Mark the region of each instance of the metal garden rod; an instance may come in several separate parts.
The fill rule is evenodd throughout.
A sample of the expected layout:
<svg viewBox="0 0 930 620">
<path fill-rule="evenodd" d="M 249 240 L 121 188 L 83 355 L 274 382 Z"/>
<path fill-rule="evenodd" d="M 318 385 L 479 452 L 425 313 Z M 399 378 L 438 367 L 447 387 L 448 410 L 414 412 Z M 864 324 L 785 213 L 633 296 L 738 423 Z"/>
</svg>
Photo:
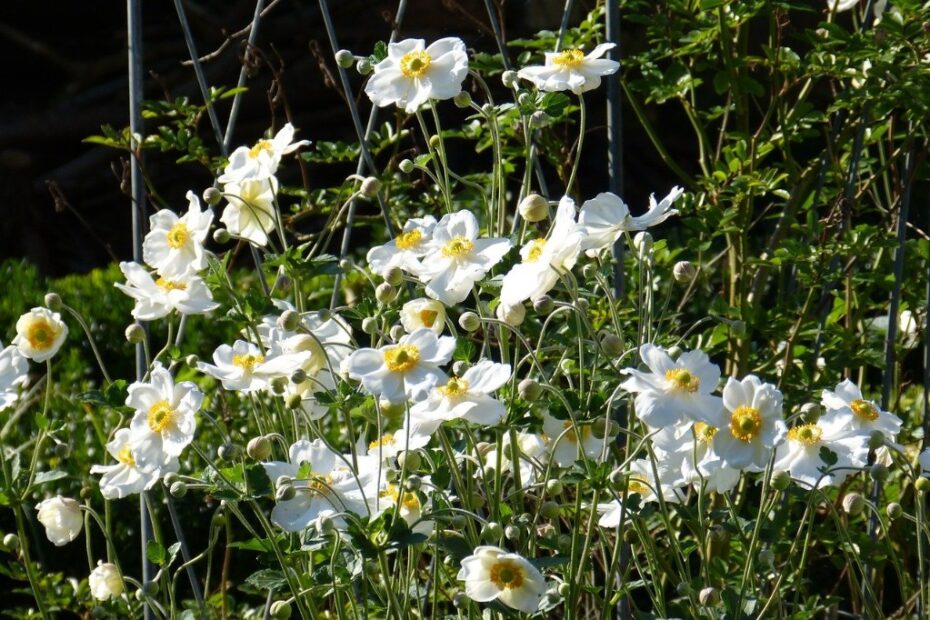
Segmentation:
<svg viewBox="0 0 930 620">
<path fill-rule="evenodd" d="M 564 37 L 568 27 L 568 23 L 573 9 L 574 0 L 566 0 L 563 11 L 556 47 L 556 51 L 561 50 L 564 41 Z M 611 4 L 609 0 L 607 4 Z"/>
<path fill-rule="evenodd" d="M 230 110 L 229 116 L 223 141 L 223 148 L 225 152 L 228 152 L 231 145 L 232 136 L 237 119 L 242 97 L 241 89 L 244 87 L 247 76 L 247 69 L 243 63 L 237 83 L 238 92 L 234 95 Z M 257 0 L 255 11 L 247 43 L 247 50 L 253 48 L 258 34 L 258 28 L 264 6 L 264 0 Z"/>
</svg>

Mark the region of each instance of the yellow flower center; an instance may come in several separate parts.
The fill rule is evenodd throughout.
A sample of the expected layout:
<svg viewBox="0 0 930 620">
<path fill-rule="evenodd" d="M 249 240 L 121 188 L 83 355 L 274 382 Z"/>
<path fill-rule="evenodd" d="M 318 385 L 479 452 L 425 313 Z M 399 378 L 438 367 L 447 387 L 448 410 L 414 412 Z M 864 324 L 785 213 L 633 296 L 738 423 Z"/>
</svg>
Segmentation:
<svg viewBox="0 0 930 620">
<path fill-rule="evenodd" d="M 400 69 L 405 78 L 419 78 L 424 76 L 430 67 L 432 59 L 429 53 L 424 50 L 419 51 L 413 51 L 406 54 L 400 59 Z"/>
<path fill-rule="evenodd" d="M 850 407 L 856 416 L 866 421 L 875 421 L 879 416 L 879 412 L 875 406 L 871 402 L 860 399 L 856 399 L 850 403 Z"/>
<path fill-rule="evenodd" d="M 456 236 L 442 247 L 442 254 L 447 257 L 454 258 L 461 257 L 470 254 L 474 248 L 474 242 L 463 236 Z"/>
<path fill-rule="evenodd" d="M 438 316 L 438 312 L 434 310 L 424 309 L 419 312 L 418 316 L 422 324 L 427 327 L 431 328 L 435 322 L 435 321 Z"/>
<path fill-rule="evenodd" d="M 414 229 L 407 232 L 399 234 L 396 238 L 395 241 L 397 248 L 401 250 L 411 250 L 416 248 L 420 245 L 422 238 L 422 232 L 418 229 Z"/>
<path fill-rule="evenodd" d="M 788 433 L 788 438 L 793 441 L 805 444 L 809 446 L 814 445 L 820 442 L 822 435 L 822 429 L 815 423 L 808 423 L 791 428 Z"/>
<path fill-rule="evenodd" d="M 718 429 L 702 422 L 695 422 L 693 427 L 696 438 L 703 443 L 709 444 L 713 439 Z"/>
<path fill-rule="evenodd" d="M 249 156 L 254 159 L 258 157 L 263 151 L 267 151 L 272 150 L 273 146 L 272 141 L 268 140 L 259 140 L 254 146 L 249 149 Z"/>
<path fill-rule="evenodd" d="M 132 454 L 130 446 L 127 445 L 120 449 L 116 457 L 119 462 L 123 464 L 131 467 L 135 467 L 136 465 L 134 458 Z"/>
<path fill-rule="evenodd" d="M 163 277 L 159 277 L 155 282 L 157 286 L 164 289 L 168 291 L 175 290 L 186 290 L 187 285 L 184 282 L 169 280 Z"/>
<path fill-rule="evenodd" d="M 403 495 L 402 506 L 409 511 L 413 512 L 414 511 L 420 510 L 421 506 L 419 498 L 414 492 L 408 492 Z"/>
<path fill-rule="evenodd" d="M 386 365 L 391 372 L 405 373 L 413 368 L 418 364 L 420 357 L 419 349 L 415 345 L 407 344 L 396 346 L 384 352 L 383 354 Z"/>
<path fill-rule="evenodd" d="M 686 368 L 677 368 L 666 371 L 665 376 L 666 379 L 676 391 L 695 393 L 700 388 L 700 379 Z"/>
<path fill-rule="evenodd" d="M 449 398 L 460 398 L 466 393 L 469 387 L 469 383 L 468 381 L 458 377 L 451 377 L 444 386 L 437 388 L 440 393 Z"/>
<path fill-rule="evenodd" d="M 648 494 L 649 488 L 647 484 L 643 480 L 635 478 L 629 478 L 627 482 L 627 489 L 629 494 L 635 493 L 643 496 Z"/>
<path fill-rule="evenodd" d="M 370 442 L 369 447 L 369 451 L 374 451 L 382 448 L 396 445 L 396 441 L 393 433 L 386 433 L 380 438 Z"/>
<path fill-rule="evenodd" d="M 189 239 L 189 234 L 187 226 L 183 222 L 178 222 L 167 232 L 167 244 L 172 249 L 179 249 L 185 246 Z"/>
<path fill-rule="evenodd" d="M 756 408 L 744 405 L 736 408 L 731 417 L 730 424 L 730 429 L 732 434 L 735 438 L 747 443 L 751 442 L 760 432 L 762 425 L 762 419 L 760 411 Z"/>
<path fill-rule="evenodd" d="M 308 477 L 307 484 L 307 490 L 312 495 L 324 495 L 332 485 L 334 481 L 333 477 L 328 474 L 326 475 L 312 474 Z"/>
<path fill-rule="evenodd" d="M 389 484 L 385 489 L 379 492 L 379 498 L 387 499 L 391 502 L 396 504 L 399 498 L 400 494 L 398 489 L 394 484 Z"/>
<path fill-rule="evenodd" d="M 234 355 L 232 359 L 232 364 L 246 371 L 251 372 L 257 364 L 263 363 L 265 358 L 261 355 L 246 354 L 244 355 Z"/>
<path fill-rule="evenodd" d="M 531 263 L 538 261 L 545 247 L 546 243 L 546 239 L 535 239 L 530 242 L 530 247 L 523 262 Z"/>
<path fill-rule="evenodd" d="M 566 420 L 563 424 L 563 429 L 567 429 L 563 436 L 565 439 L 574 444 L 579 443 L 579 438 L 574 426 L 570 420 Z M 588 426 L 582 426 L 580 433 L 582 442 L 587 440 L 590 436 L 591 432 L 591 428 Z"/>
<path fill-rule="evenodd" d="M 562 51 L 553 57 L 551 63 L 554 65 L 565 68 L 570 69 L 577 67 L 583 63 L 585 56 L 582 50 L 575 48 Z"/>
<path fill-rule="evenodd" d="M 52 347 L 56 338 L 60 332 L 59 328 L 45 318 L 36 318 L 29 325 L 26 332 L 26 338 L 32 348 L 38 350 L 46 350 Z"/>
<path fill-rule="evenodd" d="M 524 578 L 523 568 L 513 560 L 503 559 L 498 561 L 491 567 L 490 574 L 490 579 L 492 583 L 500 589 L 511 589 L 518 588 L 523 584 Z"/>
<path fill-rule="evenodd" d="M 161 400 L 150 406 L 147 416 L 147 421 L 151 430 L 156 433 L 161 433 L 173 423 L 175 414 L 167 400 Z"/>
</svg>

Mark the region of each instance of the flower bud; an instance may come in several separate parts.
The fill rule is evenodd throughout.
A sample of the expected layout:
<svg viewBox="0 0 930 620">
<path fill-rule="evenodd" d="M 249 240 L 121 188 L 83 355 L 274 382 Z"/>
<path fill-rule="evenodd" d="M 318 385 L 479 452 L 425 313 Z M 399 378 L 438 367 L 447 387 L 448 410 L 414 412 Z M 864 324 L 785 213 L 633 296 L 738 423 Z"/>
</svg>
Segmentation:
<svg viewBox="0 0 930 620">
<path fill-rule="evenodd" d="M 761 566 L 765 568 L 771 568 L 774 564 L 775 557 L 774 552 L 770 549 L 762 549 L 758 554 L 757 558 Z"/>
<path fill-rule="evenodd" d="M 434 135 L 429 138 L 429 144 L 432 148 L 436 149 L 440 147 L 442 143 L 441 137 L 438 135 Z"/>
<path fill-rule="evenodd" d="M 373 317 L 367 317 L 363 319 L 361 326 L 364 333 L 371 335 L 378 333 L 378 322 L 377 318 Z"/>
<path fill-rule="evenodd" d="M 187 493 L 188 489 L 187 485 L 184 481 L 180 481 L 180 480 L 173 483 L 169 488 L 169 492 L 172 497 L 176 498 L 180 498 L 184 497 Z"/>
<path fill-rule="evenodd" d="M 534 311 L 541 316 L 545 316 L 552 312 L 554 308 L 554 300 L 548 295 L 544 295 L 534 301 L 533 304 Z"/>
<path fill-rule="evenodd" d="M 679 582 L 676 586 L 676 593 L 681 596 L 685 597 L 689 596 L 692 592 L 692 588 L 690 584 L 686 582 Z"/>
<path fill-rule="evenodd" d="M 199 361 L 199 357 L 195 354 L 190 354 L 185 357 L 185 364 L 192 368 L 196 368 Z"/>
<path fill-rule="evenodd" d="M 397 296 L 397 289 L 385 281 L 376 288 L 375 296 L 379 303 L 386 305 L 391 303 Z"/>
<path fill-rule="evenodd" d="M 292 499 L 296 496 L 296 491 L 292 484 L 288 484 L 286 485 L 278 486 L 275 494 L 275 498 L 277 502 L 288 501 Z"/>
<path fill-rule="evenodd" d="M 287 601 L 283 600 L 273 602 L 269 610 L 270 616 L 276 620 L 286 620 L 291 618 L 292 612 L 291 604 Z"/>
<path fill-rule="evenodd" d="M 286 400 L 286 407 L 291 410 L 298 409 L 302 404 L 302 398 L 300 394 L 293 393 L 289 395 Z"/>
<path fill-rule="evenodd" d="M 207 187 L 202 194 L 204 202 L 211 206 L 219 204 L 223 197 L 222 192 L 215 187 Z"/>
<path fill-rule="evenodd" d="M 515 525 L 511 524 L 504 527 L 504 535 L 506 539 L 513 541 L 519 540 L 522 532 L 520 528 Z"/>
<path fill-rule="evenodd" d="M 870 471 L 870 477 L 875 481 L 880 482 L 884 482 L 890 476 L 890 471 L 888 467 L 880 463 L 876 463 L 871 466 Z"/>
<path fill-rule="evenodd" d="M 309 378 L 306 372 L 301 368 L 297 368 L 290 376 L 290 382 L 296 385 L 299 385 L 307 381 Z"/>
<path fill-rule="evenodd" d="M 461 360 L 457 360 L 453 365 L 453 372 L 455 376 L 459 377 L 463 376 L 465 372 L 469 369 L 470 365 L 467 361 Z"/>
<path fill-rule="evenodd" d="M 563 487 L 561 482 L 557 479 L 550 479 L 546 484 L 546 494 L 556 496 L 562 492 Z"/>
<path fill-rule="evenodd" d="M 451 524 L 454 528 L 459 530 L 464 529 L 467 524 L 467 517 L 462 514 L 456 513 L 451 519 Z"/>
<path fill-rule="evenodd" d="M 300 317 L 299 313 L 293 310 L 287 310 L 282 313 L 278 320 L 278 325 L 287 331 L 296 331 L 300 324 Z"/>
<path fill-rule="evenodd" d="M 384 278 L 387 283 L 395 287 L 400 286 L 403 282 L 403 273 L 400 269 L 396 267 L 391 267 L 387 272 Z"/>
<path fill-rule="evenodd" d="M 127 341 L 132 344 L 137 344 L 142 342 L 145 337 L 145 331 L 143 327 L 136 323 L 128 325 L 125 331 L 125 336 Z"/>
<path fill-rule="evenodd" d="M 2 542 L 3 546 L 11 551 L 16 550 L 19 546 L 19 540 L 18 536 L 14 533 L 8 533 L 3 537 Z"/>
<path fill-rule="evenodd" d="M 673 276 L 676 281 L 682 283 L 686 283 L 692 281 L 696 275 L 697 271 L 694 265 L 689 261 L 680 261 L 675 263 L 673 270 Z"/>
<path fill-rule="evenodd" d="M 622 354 L 624 348 L 622 339 L 616 335 L 611 333 L 605 333 L 602 337 L 600 342 L 601 346 L 606 354 L 612 357 L 616 357 Z"/>
<path fill-rule="evenodd" d="M 699 600 L 702 605 L 709 606 L 715 605 L 720 599 L 718 591 L 712 587 L 706 587 L 700 590 L 698 597 Z"/>
<path fill-rule="evenodd" d="M 348 272 L 352 270 L 354 266 L 354 264 L 352 260 L 348 258 L 344 258 L 339 260 L 338 266 L 340 270 L 344 272 Z"/>
<path fill-rule="evenodd" d="M 62 300 L 58 294 L 53 292 L 50 292 L 45 295 L 44 300 L 44 304 L 47 308 L 53 312 L 60 312 L 62 304 Z"/>
<path fill-rule="evenodd" d="M 524 91 L 517 96 L 517 101 L 520 106 L 526 106 L 533 102 L 532 96 L 528 92 Z"/>
<path fill-rule="evenodd" d="M 395 325 L 390 328 L 389 334 L 392 341 L 398 342 L 405 334 L 405 331 L 402 325 Z"/>
<path fill-rule="evenodd" d="M 584 279 L 589 280 L 594 279 L 598 271 L 598 266 L 594 263 L 586 263 L 582 268 L 582 275 Z"/>
<path fill-rule="evenodd" d="M 227 229 L 223 228 L 217 228 L 213 233 L 212 237 L 215 242 L 222 245 L 227 243 L 231 240 L 231 236 Z"/>
<path fill-rule="evenodd" d="M 894 520 L 899 519 L 903 514 L 903 508 L 900 503 L 894 502 L 890 502 L 886 508 L 886 513 L 889 519 Z"/>
<path fill-rule="evenodd" d="M 483 540 L 490 542 L 499 540 L 503 533 L 503 529 L 499 523 L 491 521 L 485 525 L 481 532 L 481 536 Z"/>
<path fill-rule="evenodd" d="M 915 487 L 919 493 L 924 493 L 930 490 L 930 479 L 922 476 L 917 479 L 915 483 Z"/>
<path fill-rule="evenodd" d="M 360 187 L 360 190 L 363 195 L 371 197 L 377 196 L 381 187 L 380 181 L 374 177 L 370 176 L 365 178 Z"/>
<path fill-rule="evenodd" d="M 88 582 L 91 593 L 96 600 L 105 601 L 113 597 L 118 597 L 124 590 L 123 582 L 118 569 L 114 564 L 99 561 L 97 567 L 93 569 L 88 578 Z"/>
<path fill-rule="evenodd" d="M 481 325 L 480 317 L 476 313 L 468 311 L 462 314 L 459 318 L 458 322 L 461 328 L 467 332 L 471 333 L 477 331 Z"/>
<path fill-rule="evenodd" d="M 453 102 L 455 106 L 462 109 L 470 107 L 472 102 L 472 98 L 470 94 L 466 91 L 463 90 L 453 97 Z"/>
<path fill-rule="evenodd" d="M 842 504 L 843 511 L 852 516 L 860 514 L 866 508 L 866 502 L 860 493 L 849 493 L 843 497 Z"/>
<path fill-rule="evenodd" d="M 881 447 L 885 444 L 885 434 L 881 431 L 877 430 L 870 433 L 869 444 L 869 448 L 873 450 L 877 449 Z"/>
<path fill-rule="evenodd" d="M 511 70 L 507 70 L 502 73 L 501 79 L 504 86 L 511 89 L 517 84 L 518 79 L 518 75 L 516 71 Z"/>
<path fill-rule="evenodd" d="M 407 478 L 404 483 L 404 487 L 406 491 L 410 492 L 414 492 L 420 489 L 422 485 L 422 480 L 419 476 L 413 475 Z"/>
<path fill-rule="evenodd" d="M 153 597 L 157 595 L 159 591 L 159 587 L 158 582 L 151 580 L 145 582 L 139 590 L 144 597 Z"/>
<path fill-rule="evenodd" d="M 256 461 L 265 461 L 271 456 L 272 450 L 272 445 L 270 439 L 265 436 L 259 436 L 253 438 L 248 442 L 246 450 L 249 457 Z"/>
<path fill-rule="evenodd" d="M 548 126 L 551 122 L 551 117 L 542 110 L 536 110 L 530 117 L 530 126 L 535 129 L 539 129 Z"/>
<path fill-rule="evenodd" d="M 460 609 L 465 607 L 468 605 L 469 599 L 467 595 L 463 592 L 459 591 L 454 594 L 452 598 L 452 603 L 455 608 Z"/>
<path fill-rule="evenodd" d="M 59 495 L 45 500 L 36 505 L 37 518 L 45 528 L 47 538 L 56 546 L 62 546 L 74 540 L 80 533 L 83 526 L 83 517 L 80 503 L 74 499 L 63 497 Z"/>
<path fill-rule="evenodd" d="M 645 231 L 637 233 L 634 237 L 633 242 L 634 247 L 637 251 L 641 259 L 646 257 L 652 252 L 654 243 L 651 234 Z"/>
<path fill-rule="evenodd" d="M 518 211 L 523 219 L 532 223 L 541 221 L 547 219 L 549 215 L 549 204 L 547 200 L 538 194 L 532 193 L 526 196 L 518 205 Z"/>
<path fill-rule="evenodd" d="M 771 481 L 771 485 L 775 490 L 782 491 L 788 488 L 791 482 L 790 474 L 786 471 L 777 471 L 772 476 Z"/>
<path fill-rule="evenodd" d="M 526 311 L 523 304 L 508 305 L 501 303 L 496 307 L 496 315 L 499 320 L 513 327 L 517 327 L 522 324 L 525 319 Z"/>
<path fill-rule="evenodd" d="M 401 172 L 407 174 L 411 173 L 414 169 L 415 165 L 413 161 L 409 159 L 403 159 L 399 164 L 399 168 Z"/>
<path fill-rule="evenodd" d="M 401 468 L 406 467 L 408 472 L 413 471 L 417 471 L 423 463 L 420 458 L 420 453 L 415 450 L 406 450 L 397 455 L 397 465 Z"/>
<path fill-rule="evenodd" d="M 336 52 L 335 57 L 336 64 L 340 67 L 344 69 L 350 68 L 355 61 L 354 55 L 348 50 L 344 49 L 340 49 L 340 50 Z"/>
<path fill-rule="evenodd" d="M 560 507 L 558 503 L 553 501 L 547 501 L 542 504 L 539 510 L 542 517 L 549 520 L 558 519 L 560 512 Z"/>
<path fill-rule="evenodd" d="M 360 58 L 356 64 L 356 69 L 359 74 L 364 76 L 369 74 L 372 70 L 372 66 L 370 60 L 367 58 Z"/>
<path fill-rule="evenodd" d="M 570 583 L 564 582 L 558 585 L 557 592 L 561 597 L 566 597 L 570 594 L 571 588 Z"/>
<path fill-rule="evenodd" d="M 529 402 L 533 402 L 539 399 L 544 389 L 534 379 L 526 378 L 519 382 L 518 387 L 518 392 L 521 398 Z"/>
</svg>

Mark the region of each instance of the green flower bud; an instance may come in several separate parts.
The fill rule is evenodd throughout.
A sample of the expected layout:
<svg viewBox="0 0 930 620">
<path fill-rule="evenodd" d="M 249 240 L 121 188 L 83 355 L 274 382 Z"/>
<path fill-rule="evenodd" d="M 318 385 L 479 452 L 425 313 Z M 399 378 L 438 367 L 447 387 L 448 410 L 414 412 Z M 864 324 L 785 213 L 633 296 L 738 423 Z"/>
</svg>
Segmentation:
<svg viewBox="0 0 930 620">
<path fill-rule="evenodd" d="M 282 313 L 277 322 L 280 327 L 287 331 L 296 331 L 300 324 L 300 317 L 299 313 L 293 310 L 287 310 Z"/>
<path fill-rule="evenodd" d="M 871 465 L 870 472 L 870 477 L 874 480 L 879 482 L 883 482 L 889 478 L 890 472 L 887 466 L 879 463 Z"/>
<path fill-rule="evenodd" d="M 293 499 L 296 495 L 296 491 L 292 484 L 287 484 L 289 485 L 280 486 L 276 489 L 275 498 L 277 502 L 287 501 Z"/>
<path fill-rule="evenodd" d="M 504 535 L 506 539 L 513 541 L 519 540 L 522 533 L 521 528 L 515 525 L 511 524 L 504 527 Z"/>
<path fill-rule="evenodd" d="M 189 367 L 196 368 L 199 362 L 199 357 L 195 354 L 190 354 L 185 357 L 185 364 Z"/>
<path fill-rule="evenodd" d="M 547 219 L 549 215 L 549 203 L 545 198 L 535 193 L 530 193 L 518 204 L 518 211 L 523 219 L 531 223 L 538 222 Z"/>
<path fill-rule="evenodd" d="M 530 118 L 530 126 L 535 129 L 539 129 L 548 126 L 551 122 L 551 117 L 542 110 L 538 110 L 533 112 Z"/>
<path fill-rule="evenodd" d="M 223 245 L 230 242 L 231 236 L 227 229 L 223 228 L 217 228 L 213 233 L 212 237 L 215 242 L 221 245 Z"/>
<path fill-rule="evenodd" d="M 405 174 L 410 174 L 414 170 L 415 166 L 413 161 L 409 159 L 403 159 L 399 164 L 399 170 Z"/>
<path fill-rule="evenodd" d="M 230 443 L 225 443 L 218 448 L 217 453 L 218 458 L 225 461 L 232 461 L 240 457 L 243 449 L 238 444 Z"/>
<path fill-rule="evenodd" d="M 780 491 L 787 489 L 791 482 L 791 478 L 789 473 L 785 471 L 776 471 L 771 478 L 771 484 L 774 489 Z"/>
<path fill-rule="evenodd" d="M 187 494 L 188 488 L 186 483 L 180 480 L 175 482 L 170 486 L 169 491 L 170 495 L 175 498 L 182 498 Z"/>
<path fill-rule="evenodd" d="M 544 295 L 533 302 L 534 311 L 541 316 L 549 315 L 554 308 L 554 301 L 549 295 Z"/>
<path fill-rule="evenodd" d="M 309 378 L 306 372 L 302 369 L 298 368 L 291 374 L 290 379 L 292 384 L 299 385 L 307 381 Z"/>
<path fill-rule="evenodd" d="M 281 600 L 273 602 L 269 610 L 272 618 L 276 620 L 286 620 L 291 618 L 292 612 L 291 604 L 287 601 Z"/>
<path fill-rule="evenodd" d="M 350 68 L 355 61 L 355 57 L 350 51 L 343 49 L 336 52 L 335 57 L 336 64 L 340 67 L 344 69 Z"/>
<path fill-rule="evenodd" d="M 488 523 L 482 528 L 481 535 L 482 539 L 488 542 L 498 541 L 503 534 L 503 529 L 499 523 L 493 521 Z"/>
<path fill-rule="evenodd" d="M 622 354 L 624 349 L 624 344 L 622 339 L 616 335 L 611 333 L 607 333 L 602 336 L 600 343 L 606 354 L 612 357 L 616 357 Z"/>
<path fill-rule="evenodd" d="M 217 205 L 223 199 L 223 195 L 221 191 L 215 187 L 209 187 L 204 190 L 202 195 L 205 203 L 211 206 Z"/>
<path fill-rule="evenodd" d="M 406 471 L 410 472 L 419 470 L 422 464 L 420 454 L 416 451 L 409 450 L 400 453 L 397 458 L 398 466 L 402 469 L 406 467 Z"/>
<path fill-rule="evenodd" d="M 284 394 L 287 388 L 288 380 L 287 378 L 278 376 L 272 379 L 271 383 L 271 387 L 274 394 L 280 395 Z"/>
<path fill-rule="evenodd" d="M 459 324 L 462 329 L 469 333 L 477 331 L 481 325 L 480 317 L 475 312 L 464 312 L 459 318 Z"/>
<path fill-rule="evenodd" d="M 302 397 L 298 394 L 295 393 L 288 396 L 286 400 L 286 407 L 293 410 L 299 408 L 302 404 Z"/>
<path fill-rule="evenodd" d="M 550 479 L 546 484 L 546 494 L 553 496 L 557 496 L 562 493 L 563 487 L 561 481 L 554 479 Z"/>
<path fill-rule="evenodd" d="M 372 67 L 371 63 L 368 58 L 360 58 L 356 64 L 356 68 L 357 72 L 361 75 L 367 75 L 372 72 Z"/>
<path fill-rule="evenodd" d="M 53 312 L 60 312 L 62 305 L 62 301 L 59 295 L 53 292 L 50 292 L 45 295 L 44 300 L 44 304 L 47 308 Z"/>
<path fill-rule="evenodd" d="M 375 296 L 379 303 L 386 305 L 391 303 L 397 296 L 397 289 L 388 283 L 383 281 L 376 289 Z"/>
<path fill-rule="evenodd" d="M 507 88 L 512 89 L 517 83 L 518 79 L 518 75 L 516 71 L 511 70 L 503 71 L 501 78 L 503 85 Z"/>
<path fill-rule="evenodd" d="M 463 90 L 458 93 L 453 99 L 453 102 L 457 107 L 462 109 L 470 107 L 472 101 L 472 97 L 468 92 Z"/>
<path fill-rule="evenodd" d="M 453 372 L 455 376 L 460 377 L 469 369 L 470 365 L 467 361 L 461 360 L 457 360 L 453 365 Z"/>
<path fill-rule="evenodd" d="M 895 520 L 899 518 L 904 514 L 903 508 L 900 503 L 893 502 L 888 504 L 886 508 L 886 513 L 890 520 Z"/>
<path fill-rule="evenodd" d="M 400 269 L 396 267 L 391 267 L 388 271 L 385 276 L 385 282 L 395 287 L 400 286 L 403 282 L 403 273 Z"/>
<path fill-rule="evenodd" d="M 253 438 L 248 442 L 246 450 L 249 457 L 256 461 L 265 461 L 271 456 L 272 450 L 272 444 L 269 438 L 265 436 L 259 436 Z"/>
<path fill-rule="evenodd" d="M 380 181 L 376 178 L 372 176 L 365 178 L 361 185 L 360 190 L 363 195 L 371 197 L 377 196 L 381 187 Z"/>
<path fill-rule="evenodd" d="M 842 504 L 843 510 L 848 514 L 852 516 L 860 514 L 866 508 L 866 502 L 860 493 L 849 493 L 843 497 Z"/>
<path fill-rule="evenodd" d="M 543 503 L 540 509 L 540 515 L 545 519 L 552 520 L 558 518 L 560 513 L 560 505 L 556 502 L 552 501 L 548 501 Z"/>
<path fill-rule="evenodd" d="M 407 478 L 404 483 L 404 487 L 406 491 L 411 492 L 417 491 L 421 488 L 422 484 L 422 480 L 419 476 L 413 475 Z"/>
<path fill-rule="evenodd" d="M 915 483 L 915 487 L 919 493 L 924 493 L 930 490 L 930 479 L 922 476 L 917 479 Z"/>
<path fill-rule="evenodd" d="M 405 334 L 405 331 L 402 325 L 395 325 L 391 327 L 389 333 L 390 337 L 394 342 L 398 342 Z"/>
<path fill-rule="evenodd" d="M 362 326 L 362 331 L 367 334 L 372 335 L 378 333 L 378 322 L 377 318 L 373 317 L 367 317 L 363 319 L 361 326 Z"/>
<path fill-rule="evenodd" d="M 712 606 L 719 602 L 720 598 L 719 592 L 714 587 L 704 587 L 699 593 L 698 597 L 701 604 L 705 606 Z"/>
<path fill-rule="evenodd" d="M 14 533 L 8 533 L 3 537 L 2 542 L 3 546 L 9 550 L 12 551 L 16 550 L 19 546 L 20 542 L 18 536 Z"/>
<path fill-rule="evenodd" d="M 527 378 L 522 380 L 518 385 L 518 393 L 523 399 L 529 402 L 534 402 L 542 395 L 543 389 L 535 380 Z"/>
<path fill-rule="evenodd" d="M 145 335 L 145 331 L 143 327 L 136 323 L 128 325 L 125 331 L 125 336 L 127 341 L 132 344 L 138 344 L 144 341 Z"/>
<path fill-rule="evenodd" d="M 694 265 L 689 261 L 678 261 L 673 268 L 673 276 L 676 281 L 680 283 L 687 283 L 693 280 L 696 275 L 697 271 Z"/>
</svg>

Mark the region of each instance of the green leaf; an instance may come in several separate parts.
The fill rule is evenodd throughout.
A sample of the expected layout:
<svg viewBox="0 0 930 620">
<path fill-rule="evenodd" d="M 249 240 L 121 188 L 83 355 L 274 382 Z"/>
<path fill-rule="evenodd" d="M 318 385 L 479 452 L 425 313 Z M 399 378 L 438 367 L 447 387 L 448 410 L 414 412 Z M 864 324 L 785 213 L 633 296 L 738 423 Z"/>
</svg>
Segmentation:
<svg viewBox="0 0 930 620">
<path fill-rule="evenodd" d="M 68 477 L 69 474 L 63 471 L 57 470 L 53 470 L 51 471 L 41 472 L 37 474 L 34 480 L 34 484 L 37 485 L 43 484 Z"/>
<path fill-rule="evenodd" d="M 264 569 L 256 572 L 249 576 L 245 581 L 257 589 L 274 591 L 282 587 L 286 582 L 285 576 L 281 571 L 272 569 Z"/>
<path fill-rule="evenodd" d="M 146 546 L 146 556 L 149 561 L 158 566 L 163 566 L 166 560 L 166 550 L 161 544 L 155 541 L 149 541 Z"/>
</svg>

